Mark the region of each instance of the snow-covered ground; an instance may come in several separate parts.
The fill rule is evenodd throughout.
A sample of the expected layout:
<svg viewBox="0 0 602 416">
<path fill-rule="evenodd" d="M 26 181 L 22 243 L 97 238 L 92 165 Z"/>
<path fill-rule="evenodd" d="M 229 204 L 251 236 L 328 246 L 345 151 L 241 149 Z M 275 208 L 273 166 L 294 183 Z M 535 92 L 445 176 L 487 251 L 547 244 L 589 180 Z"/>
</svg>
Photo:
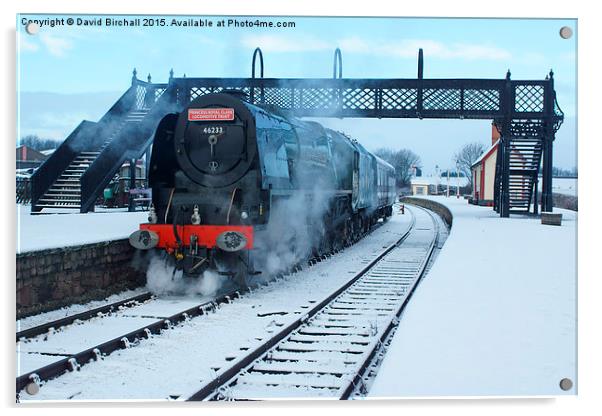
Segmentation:
<svg viewBox="0 0 602 416">
<path fill-rule="evenodd" d="M 445 244 L 430 272 L 420 284 L 403 315 L 398 329 L 370 392 L 370 397 L 431 396 L 466 396 L 497 395 L 518 396 L 576 394 L 576 248 L 577 212 L 554 209 L 563 214 L 562 227 L 542 225 L 539 219 L 519 216 L 500 218 L 491 208 L 468 205 L 464 199 L 431 197 L 449 207 L 453 215 L 453 227 Z M 560 380 L 566 377 L 575 383 L 571 390 L 564 392 L 559 387 Z"/>
<path fill-rule="evenodd" d="M 165 400 L 170 395 L 177 396 L 194 391 L 206 380 L 215 376 L 215 369 L 227 365 L 231 361 L 293 321 L 350 279 L 371 260 L 403 235 L 409 226 L 411 215 L 396 214 L 390 220 L 351 247 L 315 265 L 245 295 L 229 304 L 222 305 L 213 313 L 190 320 L 157 336 L 142 340 L 133 348 L 117 351 L 100 361 L 83 366 L 80 371 L 70 373 L 45 383 L 37 396 L 22 395 L 20 400 L 114 400 L 118 399 Z M 72 353 L 100 342 L 99 334 L 111 336 L 128 329 L 134 324 L 141 326 L 151 317 L 165 316 L 165 310 L 149 312 L 146 308 L 159 303 L 149 302 L 147 307 L 131 308 L 123 313 L 131 320 L 126 323 L 122 320 L 119 327 L 112 328 L 109 321 L 95 322 L 91 321 L 65 329 L 60 333 L 50 335 L 49 339 L 69 337 L 73 340 L 69 346 L 51 345 L 53 353 Z M 47 343 L 36 341 L 17 345 L 21 358 L 17 371 L 22 372 L 42 364 L 48 364 L 42 354 L 36 354 Z M 193 296 L 181 299 L 180 305 L 182 310 L 189 307 L 188 303 L 203 300 Z M 82 333 L 85 327 L 92 329 L 90 333 Z M 91 328 L 90 323 L 99 325 Z"/>
<path fill-rule="evenodd" d="M 17 332 L 58 320 L 66 317 L 75 315 L 87 311 L 98 308 L 105 305 L 127 299 L 141 294 L 148 291 L 144 288 L 137 288 L 130 290 L 126 290 L 110 296 L 103 300 L 96 300 L 81 304 L 74 304 L 58 309 L 23 318 L 17 321 L 17 325 L 16 328 Z"/>
<path fill-rule="evenodd" d="M 578 178 L 560 178 L 554 177 L 552 181 L 552 189 L 553 193 L 555 193 L 572 196 L 578 196 L 577 192 L 578 188 Z M 540 177 L 538 184 L 539 193 L 542 189 L 542 181 Z"/>
<path fill-rule="evenodd" d="M 140 223 L 147 221 L 148 212 L 126 212 L 114 210 L 110 212 L 99 212 L 84 214 L 75 213 L 59 214 L 30 215 L 31 209 L 30 205 L 17 205 L 17 224 L 16 247 L 17 254 L 24 252 L 78 245 L 105 241 L 126 238 L 134 231 L 138 229 Z"/>
</svg>

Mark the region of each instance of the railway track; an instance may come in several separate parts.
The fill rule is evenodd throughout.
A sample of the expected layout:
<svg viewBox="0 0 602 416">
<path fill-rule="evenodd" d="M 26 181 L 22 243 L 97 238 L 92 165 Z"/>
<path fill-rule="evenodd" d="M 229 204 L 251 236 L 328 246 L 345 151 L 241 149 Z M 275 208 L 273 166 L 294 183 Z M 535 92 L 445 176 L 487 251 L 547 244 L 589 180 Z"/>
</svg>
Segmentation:
<svg viewBox="0 0 602 416">
<path fill-rule="evenodd" d="M 354 391 L 361 390 L 365 374 L 385 340 L 396 327 L 402 312 L 418 283 L 423 276 L 438 242 L 439 223 L 429 211 L 416 207 L 411 210 L 414 216 L 412 226 L 398 241 L 387 248 L 376 258 L 368 263 L 357 275 L 301 317 L 226 368 L 220 369 L 216 376 L 194 392 L 181 396 L 178 400 L 194 401 L 203 400 L 247 400 L 273 398 L 318 397 L 348 399 Z"/>
<path fill-rule="evenodd" d="M 16 378 L 16 386 L 17 398 L 23 390 L 30 394 L 37 394 L 41 384 L 69 372 L 78 370 L 83 366 L 103 358 L 118 350 L 135 346 L 138 341 L 159 333 L 189 319 L 203 315 L 243 295 L 248 290 L 232 290 L 217 297 L 195 304 L 191 307 L 173 313 L 173 308 L 167 308 L 172 312 L 158 311 L 142 316 L 144 324 L 130 330 L 98 343 L 89 344 L 78 352 L 73 353 L 69 350 L 74 347 L 65 340 L 64 345 L 53 345 L 49 348 L 43 348 L 47 345 L 36 348 L 31 347 L 33 343 L 45 344 L 48 340 L 62 331 L 66 332 L 79 324 L 89 325 L 96 321 L 108 320 L 112 317 L 118 318 L 115 313 L 127 316 L 126 311 L 135 316 L 132 310 L 138 307 L 161 301 L 151 294 L 146 293 L 53 321 L 17 332 L 16 337 L 18 353 L 34 355 L 44 358 L 41 365 L 23 372 Z M 307 262 L 310 266 L 324 260 L 327 256 L 312 258 Z M 296 265 L 291 272 L 302 270 L 301 265 Z M 288 274 L 275 276 L 270 282 Z M 380 227 L 376 225 L 370 232 Z"/>
<path fill-rule="evenodd" d="M 96 317 L 114 312 L 121 309 L 135 306 L 152 299 L 153 295 L 148 292 L 141 294 L 85 311 L 67 316 L 56 320 L 51 321 L 16 332 L 16 342 L 21 341 L 41 335 L 51 330 L 55 331 L 72 324 L 77 321 L 79 322 L 88 320 Z"/>
<path fill-rule="evenodd" d="M 36 394 L 41 383 L 50 380 L 70 371 L 75 371 L 89 363 L 100 359 L 117 350 L 131 347 L 138 340 L 149 337 L 184 321 L 210 312 L 222 304 L 227 303 L 240 296 L 240 291 L 234 291 L 201 303 L 162 318 L 145 317 L 150 323 L 127 332 L 73 354 L 68 353 L 40 352 L 41 355 L 55 359 L 51 363 L 18 376 L 16 380 L 16 388 L 17 394 L 24 389 L 31 394 Z M 32 354 L 39 354 L 35 351 L 23 351 Z M 26 349 L 27 343 L 21 346 L 21 350 Z M 63 346 L 59 346 L 59 352 Z M 53 345 L 53 349 L 58 348 Z"/>
</svg>

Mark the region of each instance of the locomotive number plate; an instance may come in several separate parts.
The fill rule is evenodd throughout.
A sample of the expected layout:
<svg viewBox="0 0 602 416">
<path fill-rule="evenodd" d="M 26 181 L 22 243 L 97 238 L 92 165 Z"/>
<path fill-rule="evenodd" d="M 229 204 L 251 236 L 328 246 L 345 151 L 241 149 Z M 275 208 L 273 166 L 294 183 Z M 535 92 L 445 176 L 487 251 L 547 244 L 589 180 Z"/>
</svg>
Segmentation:
<svg viewBox="0 0 602 416">
<path fill-rule="evenodd" d="M 200 109 L 188 109 L 188 121 L 229 121 L 234 120 L 234 108 L 202 108 Z"/>
<path fill-rule="evenodd" d="M 225 128 L 221 126 L 206 126 L 208 127 L 204 127 L 202 131 L 203 131 L 204 134 L 221 134 L 225 133 Z"/>
</svg>

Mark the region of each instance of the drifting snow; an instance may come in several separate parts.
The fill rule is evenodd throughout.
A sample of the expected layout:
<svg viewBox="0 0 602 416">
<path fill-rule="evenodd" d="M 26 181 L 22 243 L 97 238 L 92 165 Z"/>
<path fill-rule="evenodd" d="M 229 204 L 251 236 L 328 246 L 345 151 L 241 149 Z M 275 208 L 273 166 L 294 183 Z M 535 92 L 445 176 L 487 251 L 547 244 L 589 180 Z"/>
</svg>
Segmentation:
<svg viewBox="0 0 602 416">
<path fill-rule="evenodd" d="M 560 380 L 567 377 L 576 383 L 576 248 L 577 213 L 570 211 L 554 209 L 563 214 L 562 227 L 542 225 L 539 219 L 514 215 L 510 218 L 501 218 L 490 208 L 469 205 L 461 198 L 430 197 L 449 207 L 453 215 L 453 227 L 443 249 L 429 273 L 418 287 L 402 318 L 398 329 L 370 392 L 371 397 L 428 396 L 531 395 L 576 394 L 576 386 L 564 393 L 559 387 Z"/>
<path fill-rule="evenodd" d="M 127 238 L 131 233 L 139 228 L 139 224 L 147 221 L 148 212 L 100 212 L 84 214 L 79 213 L 30 215 L 31 207 L 27 205 L 17 205 L 17 225 L 16 248 L 17 254 L 25 252 L 64 247 Z"/>
</svg>

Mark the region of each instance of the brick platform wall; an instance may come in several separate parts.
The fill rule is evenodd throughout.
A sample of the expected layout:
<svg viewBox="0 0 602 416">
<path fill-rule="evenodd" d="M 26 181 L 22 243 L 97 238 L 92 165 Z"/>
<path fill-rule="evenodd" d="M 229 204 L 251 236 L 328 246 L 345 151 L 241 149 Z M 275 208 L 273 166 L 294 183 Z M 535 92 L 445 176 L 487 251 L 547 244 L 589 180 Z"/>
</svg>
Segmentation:
<svg viewBox="0 0 602 416">
<path fill-rule="evenodd" d="M 145 284 L 145 270 L 135 267 L 133 259 L 136 251 L 125 239 L 93 244 L 23 253 L 16 256 L 16 282 L 17 318 L 59 308 L 67 305 L 100 299 L 125 289 L 138 287 Z"/>
</svg>

